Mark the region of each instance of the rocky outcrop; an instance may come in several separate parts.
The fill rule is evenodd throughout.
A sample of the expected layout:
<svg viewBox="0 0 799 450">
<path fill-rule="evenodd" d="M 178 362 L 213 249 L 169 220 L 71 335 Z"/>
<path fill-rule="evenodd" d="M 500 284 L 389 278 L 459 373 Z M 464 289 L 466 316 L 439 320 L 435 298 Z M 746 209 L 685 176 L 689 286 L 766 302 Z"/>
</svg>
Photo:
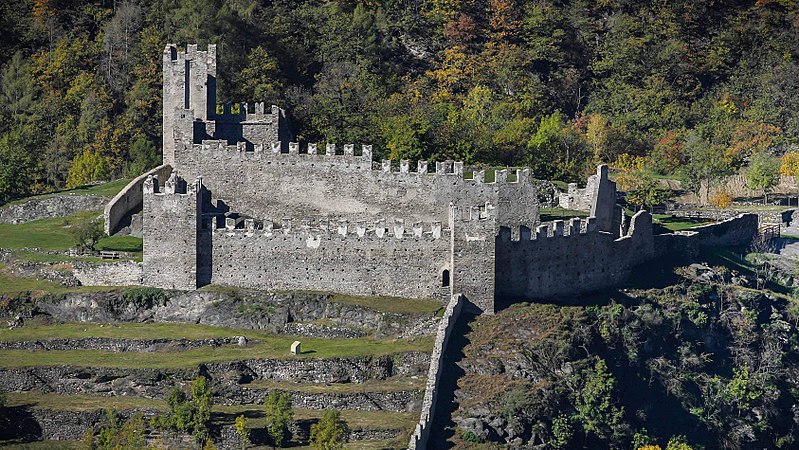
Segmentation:
<svg viewBox="0 0 799 450">
<path fill-rule="evenodd" d="M 103 292 L 90 292 L 70 293 L 38 301 L 35 305 L 36 313 L 47 314 L 59 320 L 70 322 L 112 323 L 117 322 L 183 322 L 226 327 L 263 330 L 273 333 L 281 333 L 330 338 L 339 337 L 359 337 L 364 335 L 363 329 L 373 330 L 380 336 L 415 336 L 432 334 L 440 319 L 432 315 L 411 315 L 382 312 L 359 306 L 331 301 L 329 295 L 308 293 L 262 293 L 253 291 L 219 292 L 210 291 L 168 292 L 169 297 L 163 304 L 139 305 L 126 301 L 123 289 Z M 307 324 L 319 320 L 329 320 L 333 325 Z"/>
<path fill-rule="evenodd" d="M 90 195 L 56 195 L 32 199 L 19 203 L 10 204 L 0 208 L 0 223 L 19 224 L 46 218 L 70 216 L 82 211 L 101 210 L 110 199 L 110 197 Z"/>
<path fill-rule="evenodd" d="M 119 396 L 136 396 L 148 398 L 164 398 L 173 386 L 189 382 L 198 376 L 203 375 L 211 379 L 220 398 L 225 398 L 229 395 L 244 397 L 257 394 L 244 394 L 240 385 L 256 380 L 276 379 L 317 383 L 360 383 L 370 380 L 380 380 L 395 376 L 423 376 L 429 362 L 429 355 L 423 352 L 410 352 L 399 354 L 371 357 L 287 359 L 262 359 L 203 364 L 197 367 L 181 369 L 110 368 L 65 366 L 10 368 L 0 369 L 4 389 L 15 392 L 38 391 L 62 394 L 85 394 Z"/>
<path fill-rule="evenodd" d="M 165 350 L 174 351 L 183 351 L 194 348 L 205 347 L 217 347 L 225 345 L 237 345 L 239 341 L 239 336 L 227 338 L 220 338 L 198 339 L 194 340 L 186 339 L 121 339 L 99 338 L 55 339 L 9 341 L 0 341 L 0 350 L 74 350 L 78 349 L 111 351 L 112 352 L 152 352 Z M 253 344 L 258 341 L 249 341 Z"/>
</svg>

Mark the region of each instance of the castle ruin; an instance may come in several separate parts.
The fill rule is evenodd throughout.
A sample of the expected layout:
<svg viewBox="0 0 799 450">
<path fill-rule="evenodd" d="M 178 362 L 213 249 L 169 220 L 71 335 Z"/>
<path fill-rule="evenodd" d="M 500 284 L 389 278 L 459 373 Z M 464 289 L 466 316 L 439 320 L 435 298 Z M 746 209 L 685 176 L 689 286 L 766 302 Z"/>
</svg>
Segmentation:
<svg viewBox="0 0 799 450">
<path fill-rule="evenodd" d="M 600 166 L 587 187 L 591 217 L 541 224 L 536 192 L 529 169 L 495 171 L 495 180 L 486 183 L 484 171 L 466 172 L 463 162 L 373 161 L 371 145 L 292 143 L 284 112 L 276 106 L 216 103 L 216 48 L 211 44 L 205 52 L 190 44 L 185 53 L 168 44 L 164 51 L 163 160 L 172 173 L 145 177 L 143 184 L 143 283 L 154 287 L 192 289 L 211 284 L 270 290 L 314 290 L 411 298 L 448 298 L 457 291 L 484 312 L 493 313 L 496 299 L 522 300 L 601 289 L 624 281 L 632 267 L 654 256 L 651 217 L 643 211 L 635 216 L 626 230 L 614 219 L 615 184 L 608 179 L 607 166 Z M 585 254 L 600 255 L 587 264 Z"/>
</svg>

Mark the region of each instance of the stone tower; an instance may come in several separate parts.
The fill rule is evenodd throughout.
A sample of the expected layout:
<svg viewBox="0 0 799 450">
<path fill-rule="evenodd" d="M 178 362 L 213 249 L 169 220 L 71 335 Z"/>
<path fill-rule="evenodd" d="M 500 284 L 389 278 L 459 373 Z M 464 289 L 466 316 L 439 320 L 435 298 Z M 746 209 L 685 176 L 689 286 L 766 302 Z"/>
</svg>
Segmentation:
<svg viewBox="0 0 799 450">
<path fill-rule="evenodd" d="M 190 111 L 192 121 L 197 120 L 206 121 L 214 115 L 216 102 L 216 69 L 217 62 L 216 47 L 213 43 L 208 45 L 207 51 L 197 51 L 197 44 L 188 44 L 185 52 L 179 52 L 175 44 L 167 44 L 164 50 L 163 57 L 163 163 L 175 167 L 175 122 L 176 113 Z M 193 136 L 193 129 L 179 130 L 181 136 Z"/>
</svg>

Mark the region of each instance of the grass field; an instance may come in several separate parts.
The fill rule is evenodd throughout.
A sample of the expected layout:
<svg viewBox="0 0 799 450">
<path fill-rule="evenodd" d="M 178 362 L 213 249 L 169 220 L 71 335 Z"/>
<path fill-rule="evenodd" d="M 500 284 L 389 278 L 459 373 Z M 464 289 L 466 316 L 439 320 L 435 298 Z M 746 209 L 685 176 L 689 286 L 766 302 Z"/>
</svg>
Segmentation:
<svg viewBox="0 0 799 450">
<path fill-rule="evenodd" d="M 427 337 L 410 340 L 383 340 L 371 338 L 343 339 L 325 339 L 266 334 L 258 331 L 231 329 L 198 325 L 178 324 L 59 324 L 0 330 L 0 340 L 30 340 L 56 338 L 104 337 L 109 338 L 189 338 L 193 339 L 244 335 L 257 342 L 247 347 L 229 346 L 196 348 L 179 352 L 167 350 L 155 352 L 116 352 L 93 350 L 37 351 L 17 350 L 0 350 L 0 367 L 17 367 L 67 365 L 90 367 L 169 368 L 193 367 L 202 363 L 259 358 L 275 358 L 279 359 L 371 356 L 412 351 L 431 351 L 433 338 Z M 296 340 L 302 341 L 303 354 L 295 356 L 289 353 L 290 345 Z"/>
<path fill-rule="evenodd" d="M 112 197 L 119 193 L 132 179 L 121 179 L 98 185 L 84 186 L 78 187 L 73 189 L 54 192 L 35 196 L 27 197 L 15 200 L 8 203 L 10 205 L 22 203 L 34 199 L 40 199 L 57 196 L 80 195 L 94 195 Z"/>
<path fill-rule="evenodd" d="M 713 220 L 700 218 L 679 217 L 675 216 L 659 214 L 653 214 L 653 224 L 662 226 L 667 232 L 684 230 L 690 228 L 714 222 Z"/>
<path fill-rule="evenodd" d="M 426 385 L 426 380 L 423 378 L 403 378 L 391 378 L 384 380 L 369 380 L 363 383 L 332 383 L 328 384 L 312 383 L 297 383 L 289 381 L 279 380 L 256 380 L 248 384 L 246 387 L 268 389 L 276 389 L 286 391 L 293 391 L 311 393 L 349 393 L 372 392 L 393 392 L 411 390 L 424 390 Z"/>
<path fill-rule="evenodd" d="M 0 296 L 8 294 L 16 294 L 24 292 L 36 292 L 55 293 L 74 292 L 97 291 L 105 291 L 109 289 L 108 287 L 98 286 L 87 286 L 67 287 L 45 280 L 12 274 L 6 269 L 4 265 L 0 264 Z"/>
</svg>

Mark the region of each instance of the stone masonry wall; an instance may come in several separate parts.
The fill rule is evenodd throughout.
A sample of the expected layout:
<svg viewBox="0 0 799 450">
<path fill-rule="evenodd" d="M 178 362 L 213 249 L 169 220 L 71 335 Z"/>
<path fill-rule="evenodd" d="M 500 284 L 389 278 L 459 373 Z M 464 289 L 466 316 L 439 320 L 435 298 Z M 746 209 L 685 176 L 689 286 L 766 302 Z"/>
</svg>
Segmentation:
<svg viewBox="0 0 799 450">
<path fill-rule="evenodd" d="M 596 230 L 592 220 L 584 224 L 577 218 L 567 223 L 555 221 L 552 231 L 548 225 L 540 226 L 533 237 L 522 232 L 523 238 L 517 241 L 511 239 L 509 230 L 501 230 L 497 239 L 496 260 L 496 283 L 497 297 L 515 301 L 537 299 L 560 295 L 571 295 L 610 287 L 626 280 L 632 267 L 654 257 L 651 216 L 642 210 L 633 217 L 628 235 L 615 240 L 612 234 Z"/>
<path fill-rule="evenodd" d="M 118 231 L 120 223 L 125 216 L 142 208 L 142 194 L 144 181 L 150 176 L 155 176 L 163 180 L 167 179 L 172 170 L 171 166 L 165 164 L 157 167 L 134 179 L 121 191 L 105 205 L 104 212 L 104 225 L 106 234 L 111 235 Z"/>
<path fill-rule="evenodd" d="M 212 261 L 211 281 L 215 284 L 270 290 L 290 290 L 309 289 L 356 294 L 384 295 L 411 298 L 432 298 L 438 296 L 441 272 L 449 262 L 449 229 L 441 230 L 441 225 L 392 223 L 379 225 L 362 223 L 355 225 L 340 223 L 328 229 L 298 227 L 293 229 L 286 223 L 283 229 L 219 229 L 204 232 L 211 240 L 210 253 L 200 253 L 200 259 Z"/>
<path fill-rule="evenodd" d="M 278 221 L 284 217 L 304 217 L 327 216 L 374 221 L 388 214 L 411 221 L 447 221 L 450 201 L 457 205 L 472 206 L 488 202 L 502 206 L 500 221 L 509 226 L 525 225 L 534 226 L 538 220 L 538 206 L 535 189 L 529 178 L 529 171 L 519 171 L 517 182 L 507 182 L 507 172 L 499 171 L 495 183 L 483 183 L 483 172 L 476 172 L 473 179 L 463 179 L 463 164 L 450 162 L 436 163 L 435 172 L 428 173 L 428 163 L 423 161 L 416 164 L 413 171 L 409 161 L 401 161 L 398 169 L 386 160 L 379 169 L 373 170 L 370 146 L 366 146 L 356 155 L 354 146 L 344 146 L 344 154 L 333 154 L 335 146 L 324 148 L 309 144 L 307 151 L 311 154 L 299 153 L 299 144 L 289 143 L 289 153 L 280 153 L 280 143 L 275 143 L 275 149 L 256 146 L 255 151 L 246 151 L 246 145 L 230 146 L 221 141 L 207 141 L 200 145 L 183 145 L 177 149 L 178 173 L 188 180 L 201 175 L 204 183 L 215 199 L 219 199 L 233 211 L 261 219 L 271 218 Z"/>
<path fill-rule="evenodd" d="M 158 192 L 158 178 L 148 178 L 144 185 L 143 236 L 143 285 L 175 289 L 195 289 L 197 285 L 197 237 L 199 225 L 201 199 L 197 184 L 191 185 L 185 193 L 176 193 L 176 189 L 180 191 L 180 187 L 168 181 L 163 193 Z"/>
<path fill-rule="evenodd" d="M 119 261 L 121 262 L 94 264 L 90 263 L 73 263 L 73 274 L 80 282 L 84 286 L 137 286 L 142 284 L 142 268 L 141 264 L 133 261 Z"/>
<path fill-rule="evenodd" d="M 430 435 L 431 427 L 434 416 L 437 401 L 437 391 L 444 362 L 444 356 L 449 338 L 455 326 L 465 301 L 462 295 L 456 293 L 451 298 L 439 325 L 430 361 L 430 365 L 427 377 L 427 383 L 422 405 L 421 415 L 409 443 L 408 450 L 426 449 Z"/>
</svg>

